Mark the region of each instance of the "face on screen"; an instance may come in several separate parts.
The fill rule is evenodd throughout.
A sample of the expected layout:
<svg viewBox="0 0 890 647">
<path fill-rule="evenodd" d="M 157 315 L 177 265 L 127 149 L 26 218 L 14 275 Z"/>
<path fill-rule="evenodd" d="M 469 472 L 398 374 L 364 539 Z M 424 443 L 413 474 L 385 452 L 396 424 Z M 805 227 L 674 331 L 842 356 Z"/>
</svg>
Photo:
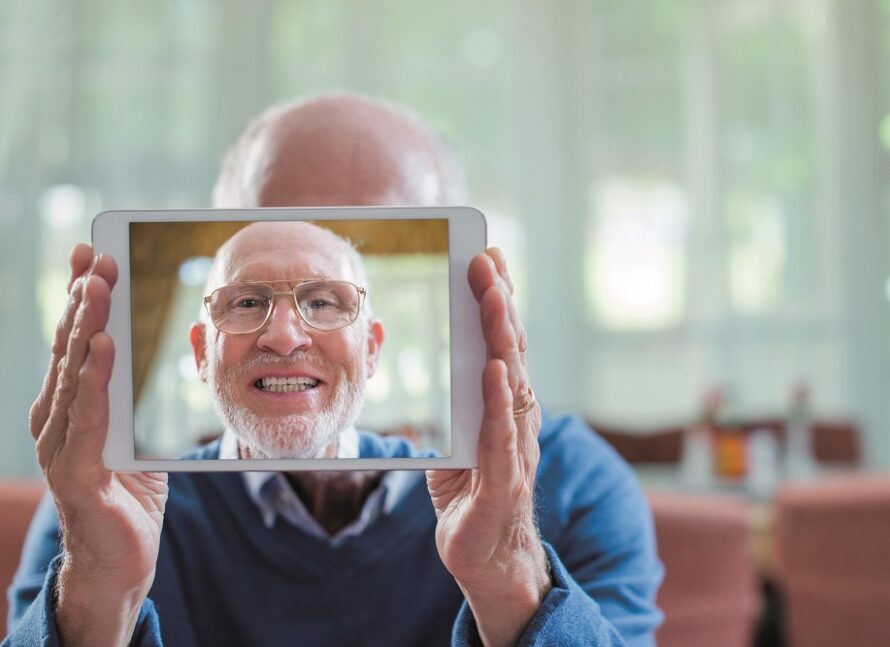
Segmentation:
<svg viewBox="0 0 890 647">
<path fill-rule="evenodd" d="M 134 324 L 134 383 L 139 386 L 135 410 L 137 454 L 167 458 L 181 455 L 224 432 L 228 458 L 321 458 L 356 457 L 355 441 L 348 447 L 340 440 L 368 432 L 406 435 L 414 442 L 447 455 L 450 436 L 448 418 L 450 385 L 441 378 L 443 357 L 447 371 L 447 246 L 443 255 L 440 240 L 407 236 L 401 246 L 365 244 L 380 254 L 359 254 L 348 240 L 327 228 L 304 222 L 268 222 L 243 225 L 216 247 L 198 306 L 203 305 L 200 320 L 188 326 L 170 320 L 152 355 L 139 352 L 137 330 Z M 131 229 L 131 251 L 139 246 L 138 236 L 182 237 L 188 224 L 191 236 L 213 240 L 194 244 L 200 253 L 234 226 L 229 223 L 139 223 Z M 175 334 L 184 334 L 190 344 L 197 375 L 178 377 L 182 398 L 160 375 L 174 375 L 165 359 Z M 418 328 L 405 304 L 425 293 L 446 306 L 433 314 L 445 327 L 423 315 L 423 302 L 415 302 Z M 381 241 L 390 237 L 394 221 L 368 221 L 358 231 L 373 234 L 377 222 Z M 163 426 L 173 415 L 157 415 L 170 407 L 187 426 L 172 433 Z M 139 263 L 131 263 L 134 323 L 139 292 Z M 390 359 L 384 351 L 384 328 L 395 353 Z M 444 234 L 447 245 L 447 221 L 428 230 Z M 386 316 L 392 317 L 395 336 L 391 341 Z M 169 298 L 177 301 L 178 291 L 174 280 Z M 383 366 L 384 374 L 378 383 L 370 382 Z M 206 390 L 202 409 L 198 386 Z M 146 370 L 137 358 L 142 357 L 151 365 Z M 167 305 L 168 318 L 178 318 Z M 348 220 L 339 226 L 349 232 Z M 376 285 L 367 285 L 373 273 Z"/>
<path fill-rule="evenodd" d="M 199 373 L 210 388 L 218 416 L 237 437 L 243 458 L 336 458 L 339 433 L 353 424 L 363 403 L 367 379 L 373 375 L 383 336 L 383 323 L 360 312 L 361 298 L 347 243 L 330 232 L 307 223 L 257 223 L 238 232 L 219 252 L 209 286 L 211 326 L 199 322 L 193 329 L 192 342 Z M 345 315 L 332 320 L 334 310 Z"/>
</svg>

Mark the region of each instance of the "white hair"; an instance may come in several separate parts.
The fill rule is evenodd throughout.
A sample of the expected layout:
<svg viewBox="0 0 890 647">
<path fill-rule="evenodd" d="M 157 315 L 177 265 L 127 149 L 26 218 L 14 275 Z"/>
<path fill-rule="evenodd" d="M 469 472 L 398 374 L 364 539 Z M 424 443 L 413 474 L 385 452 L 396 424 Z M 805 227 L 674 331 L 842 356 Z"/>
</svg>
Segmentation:
<svg viewBox="0 0 890 647">
<path fill-rule="evenodd" d="M 341 244 L 341 248 L 348 262 L 356 285 L 365 289 L 366 293 L 363 300 L 361 316 L 368 320 L 373 316 L 370 301 L 370 282 L 363 258 L 356 246 L 351 240 L 331 230 L 313 223 L 306 223 L 328 233 Z M 242 229 L 221 244 L 213 258 L 212 263 L 208 271 L 203 294 L 208 295 L 223 284 L 223 280 L 220 259 L 225 247 Z M 199 314 L 199 321 L 208 325 L 213 325 L 205 307 L 202 303 Z"/>
</svg>

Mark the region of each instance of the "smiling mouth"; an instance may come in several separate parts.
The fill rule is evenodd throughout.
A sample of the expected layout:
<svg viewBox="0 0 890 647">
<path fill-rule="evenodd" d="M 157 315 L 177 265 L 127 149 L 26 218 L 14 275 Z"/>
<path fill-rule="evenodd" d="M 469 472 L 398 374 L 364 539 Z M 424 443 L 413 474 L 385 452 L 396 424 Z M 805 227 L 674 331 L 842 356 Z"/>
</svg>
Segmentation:
<svg viewBox="0 0 890 647">
<path fill-rule="evenodd" d="M 304 391 L 314 388 L 320 384 L 319 380 L 313 378 L 301 376 L 302 377 L 269 377 L 257 379 L 253 386 L 264 392 L 279 393 L 291 393 Z"/>
</svg>

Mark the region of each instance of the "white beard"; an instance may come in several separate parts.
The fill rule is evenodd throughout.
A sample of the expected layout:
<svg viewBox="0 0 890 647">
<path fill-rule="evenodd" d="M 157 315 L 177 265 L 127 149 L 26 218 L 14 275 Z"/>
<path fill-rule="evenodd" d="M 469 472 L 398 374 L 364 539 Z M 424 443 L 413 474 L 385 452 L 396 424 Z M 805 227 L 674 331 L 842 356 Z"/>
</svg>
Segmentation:
<svg viewBox="0 0 890 647">
<path fill-rule="evenodd" d="M 329 364 L 299 351 L 286 358 L 274 354 L 261 352 L 235 367 L 219 368 L 215 360 L 210 360 L 208 384 L 217 414 L 223 422 L 238 438 L 241 449 L 252 458 L 287 459 L 299 459 L 323 457 L 327 448 L 333 446 L 332 456 L 336 456 L 340 433 L 354 423 L 363 405 L 367 377 L 359 370 L 356 381 L 347 381 L 342 368 L 336 371 L 339 375 L 339 386 L 326 406 L 317 414 L 298 413 L 282 416 L 265 416 L 235 402 L 235 389 L 244 382 L 242 375 L 259 367 L 294 365 L 298 360 L 303 365 L 312 365 L 324 369 L 327 376 L 335 373 Z"/>
</svg>

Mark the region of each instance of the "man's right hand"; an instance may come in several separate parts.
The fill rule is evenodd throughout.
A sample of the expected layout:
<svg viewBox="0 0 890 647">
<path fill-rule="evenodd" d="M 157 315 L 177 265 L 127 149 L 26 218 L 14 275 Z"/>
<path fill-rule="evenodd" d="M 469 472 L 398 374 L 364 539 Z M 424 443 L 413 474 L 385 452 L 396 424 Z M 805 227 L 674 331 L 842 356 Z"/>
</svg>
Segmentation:
<svg viewBox="0 0 890 647">
<path fill-rule="evenodd" d="M 111 376 L 114 354 L 112 339 L 104 332 L 110 312 L 111 290 L 117 278 L 116 262 L 106 254 L 95 257 L 89 245 L 81 244 L 72 249 L 68 304 L 55 332 L 48 374 L 30 413 L 30 430 L 36 441 L 38 460 L 56 503 L 62 536 L 63 557 L 58 576 L 55 610 L 56 622 L 65 645 L 126 645 L 130 640 L 140 609 L 153 580 L 167 494 L 167 475 L 162 473 L 114 473 L 104 468 L 102 452 L 108 429 L 109 408 L 107 387 Z"/>
</svg>

